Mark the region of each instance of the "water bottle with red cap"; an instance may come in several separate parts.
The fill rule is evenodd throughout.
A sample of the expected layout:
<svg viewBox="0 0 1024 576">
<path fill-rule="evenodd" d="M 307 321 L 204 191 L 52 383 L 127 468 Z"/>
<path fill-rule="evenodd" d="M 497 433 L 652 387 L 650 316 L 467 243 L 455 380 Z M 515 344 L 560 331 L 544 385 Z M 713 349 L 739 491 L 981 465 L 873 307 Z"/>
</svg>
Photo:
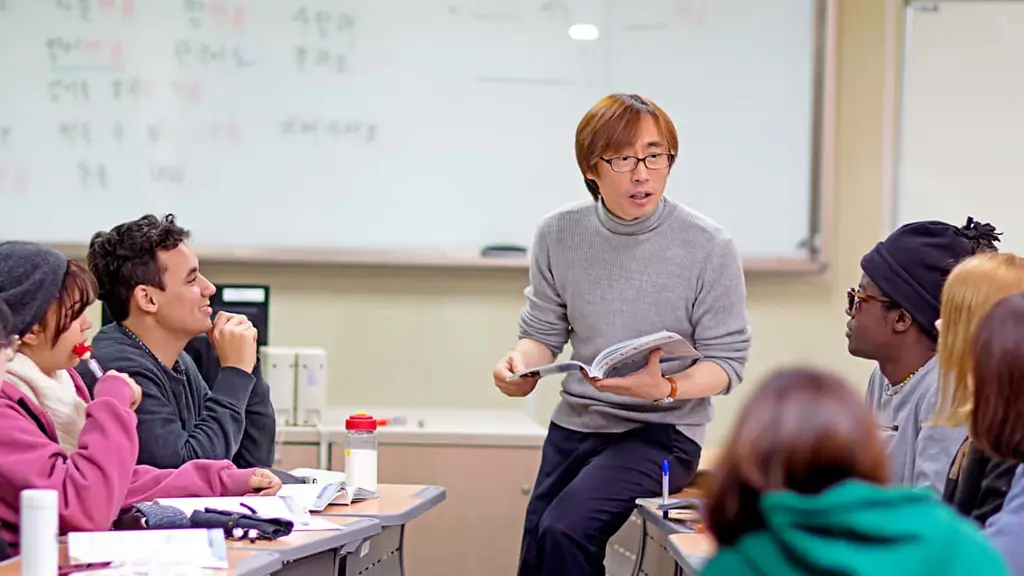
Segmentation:
<svg viewBox="0 0 1024 576">
<path fill-rule="evenodd" d="M 352 489 L 358 488 L 376 493 L 377 489 L 378 458 L 377 435 L 378 422 L 376 418 L 364 413 L 359 413 L 349 416 L 346 420 L 346 436 L 345 465 L 346 485 Z"/>
</svg>

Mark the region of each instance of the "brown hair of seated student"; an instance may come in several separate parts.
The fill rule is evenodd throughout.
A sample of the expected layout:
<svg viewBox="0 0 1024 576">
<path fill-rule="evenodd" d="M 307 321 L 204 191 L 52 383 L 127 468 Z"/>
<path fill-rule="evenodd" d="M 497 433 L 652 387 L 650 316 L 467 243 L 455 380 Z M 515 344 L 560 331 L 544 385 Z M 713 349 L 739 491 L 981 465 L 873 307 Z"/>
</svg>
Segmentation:
<svg viewBox="0 0 1024 576">
<path fill-rule="evenodd" d="M 716 467 L 713 487 L 710 495 L 706 522 L 709 530 L 721 546 L 732 545 L 748 532 L 763 528 L 765 524 L 760 508 L 760 497 L 764 492 L 786 490 L 807 494 L 816 494 L 843 480 L 858 479 L 881 484 L 890 481 L 888 462 L 874 415 L 852 388 L 834 374 L 810 368 L 792 368 L 774 372 L 753 394 L 739 415 Z"/>
<path fill-rule="evenodd" d="M 1024 390 L 1020 387 L 1024 379 L 1024 318 L 1024 294 L 1016 293 L 1000 300 L 981 318 L 972 347 L 973 358 L 983 359 L 973 364 L 971 376 L 974 384 L 973 408 L 970 419 L 970 435 L 979 448 L 993 458 L 1024 461 Z"/>
<path fill-rule="evenodd" d="M 97 282 L 89 270 L 74 260 L 69 260 L 60 292 L 56 301 L 56 305 L 44 320 L 43 327 L 51 332 L 51 345 L 55 346 L 59 339 L 96 299 L 97 293 Z"/>
</svg>

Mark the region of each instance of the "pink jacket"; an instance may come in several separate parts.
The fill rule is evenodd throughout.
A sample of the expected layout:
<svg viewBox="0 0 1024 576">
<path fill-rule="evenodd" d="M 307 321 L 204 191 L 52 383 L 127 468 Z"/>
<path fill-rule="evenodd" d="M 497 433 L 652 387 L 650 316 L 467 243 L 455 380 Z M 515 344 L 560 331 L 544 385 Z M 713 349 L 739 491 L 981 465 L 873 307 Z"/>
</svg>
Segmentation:
<svg viewBox="0 0 1024 576">
<path fill-rule="evenodd" d="M 119 378 L 107 376 L 100 379 L 95 388 L 95 399 L 91 401 L 82 380 L 74 370 L 69 370 L 79 395 L 87 402 L 85 422 L 79 437 L 78 449 L 69 456 L 60 448 L 52 419 L 45 411 L 17 388 L 5 381 L 0 388 L 0 535 L 16 549 L 18 541 L 19 493 L 25 488 L 50 488 L 58 491 L 60 532 L 109 530 L 119 512 L 133 504 L 161 497 L 189 497 L 242 495 L 250 491 L 251 470 L 238 470 L 228 461 L 195 460 L 175 470 L 162 470 L 136 464 L 138 445 L 135 416 L 130 407 L 133 395 L 129 385 Z"/>
</svg>

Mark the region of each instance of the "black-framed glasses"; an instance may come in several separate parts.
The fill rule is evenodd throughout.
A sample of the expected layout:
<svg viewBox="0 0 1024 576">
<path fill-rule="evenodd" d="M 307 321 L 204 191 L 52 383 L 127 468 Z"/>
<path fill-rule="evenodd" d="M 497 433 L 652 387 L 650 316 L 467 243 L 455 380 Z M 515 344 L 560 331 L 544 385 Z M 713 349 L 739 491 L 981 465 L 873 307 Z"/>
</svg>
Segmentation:
<svg viewBox="0 0 1024 576">
<path fill-rule="evenodd" d="M 648 170 L 660 170 L 665 169 L 672 165 L 676 154 L 668 153 L 654 153 L 641 157 L 623 155 L 610 158 L 601 157 L 600 159 L 608 164 L 614 172 L 630 172 L 636 169 L 641 160 Z"/>
<path fill-rule="evenodd" d="M 873 301 L 883 304 L 894 304 L 893 300 L 886 298 L 869 294 L 853 287 L 847 289 L 847 313 L 852 314 L 857 310 L 862 302 Z"/>
</svg>

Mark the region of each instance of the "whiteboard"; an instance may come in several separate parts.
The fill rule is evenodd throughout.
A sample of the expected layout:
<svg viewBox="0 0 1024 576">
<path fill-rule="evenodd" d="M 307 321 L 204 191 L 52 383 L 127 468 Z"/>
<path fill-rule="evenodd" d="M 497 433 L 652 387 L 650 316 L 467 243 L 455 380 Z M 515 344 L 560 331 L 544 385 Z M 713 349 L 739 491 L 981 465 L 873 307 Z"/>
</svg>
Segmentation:
<svg viewBox="0 0 1024 576">
<path fill-rule="evenodd" d="M 59 244 L 85 244 L 94 232 L 147 213 L 175 212 L 198 244 L 250 250 L 288 248 L 475 253 L 490 243 L 529 246 L 537 224 L 547 213 L 588 196 L 574 158 L 575 127 L 586 110 L 609 91 L 637 92 L 652 99 L 674 117 L 682 144 L 666 195 L 711 217 L 730 231 L 746 258 L 808 258 L 808 240 L 815 231 L 814 147 L 819 29 L 816 0 L 611 0 L 563 3 L 557 0 L 260 0 L 0 0 L 0 200 L 20 216 L 5 219 L 1 235 Z M 582 5 L 602 32 L 596 42 L 573 41 L 566 32 Z"/>
<path fill-rule="evenodd" d="M 1020 73 L 1024 54 L 1024 1 L 994 1 L 913 3 L 906 10 L 899 155 L 894 213 L 898 224 L 912 220 L 941 219 L 960 226 L 968 215 L 993 223 L 1003 234 L 1000 249 L 1024 253 L 1024 165 L 1024 76 Z"/>
</svg>

